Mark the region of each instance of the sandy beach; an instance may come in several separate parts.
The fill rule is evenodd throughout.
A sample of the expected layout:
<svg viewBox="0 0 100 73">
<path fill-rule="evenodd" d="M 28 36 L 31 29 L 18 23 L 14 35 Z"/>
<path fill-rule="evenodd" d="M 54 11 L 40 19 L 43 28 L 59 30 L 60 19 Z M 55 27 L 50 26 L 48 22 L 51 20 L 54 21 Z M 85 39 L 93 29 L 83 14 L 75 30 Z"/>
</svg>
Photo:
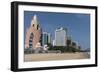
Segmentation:
<svg viewBox="0 0 100 73">
<path fill-rule="evenodd" d="M 65 60 L 78 59 L 86 59 L 90 58 L 89 54 L 84 52 L 79 52 L 81 53 L 77 52 L 75 53 L 52 53 L 38 54 L 25 54 L 24 56 L 24 60 L 25 62 L 34 61 L 44 61 L 57 60 Z"/>
</svg>

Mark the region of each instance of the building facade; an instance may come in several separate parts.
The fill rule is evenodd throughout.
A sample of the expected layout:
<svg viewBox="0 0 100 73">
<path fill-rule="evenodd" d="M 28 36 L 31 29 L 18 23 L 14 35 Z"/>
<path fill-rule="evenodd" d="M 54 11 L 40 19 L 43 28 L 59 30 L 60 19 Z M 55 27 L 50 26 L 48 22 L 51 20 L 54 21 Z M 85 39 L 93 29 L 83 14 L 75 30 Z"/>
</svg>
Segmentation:
<svg viewBox="0 0 100 73">
<path fill-rule="evenodd" d="M 42 35 L 42 46 L 47 45 L 48 41 L 48 33 L 47 32 L 43 32 Z"/>
<path fill-rule="evenodd" d="M 52 38 L 50 33 L 48 33 L 48 43 L 52 44 Z"/>
<path fill-rule="evenodd" d="M 66 43 L 67 43 L 66 39 L 67 41 L 67 33 L 66 29 L 65 29 L 61 27 L 62 28 L 56 29 L 55 34 L 55 46 L 67 46 Z"/>
<path fill-rule="evenodd" d="M 43 46 L 49 44 L 47 43 L 52 44 L 51 41 L 51 37 L 50 33 L 44 32 L 42 34 L 42 44 Z"/>
<path fill-rule="evenodd" d="M 28 28 L 26 32 L 25 43 L 25 48 L 36 49 L 37 45 L 38 44 L 42 42 L 40 42 L 41 40 L 41 33 L 42 33 L 41 29 L 39 25 L 39 23 L 37 19 L 37 17 L 38 16 L 34 15 L 31 21 L 30 27 Z"/>
</svg>

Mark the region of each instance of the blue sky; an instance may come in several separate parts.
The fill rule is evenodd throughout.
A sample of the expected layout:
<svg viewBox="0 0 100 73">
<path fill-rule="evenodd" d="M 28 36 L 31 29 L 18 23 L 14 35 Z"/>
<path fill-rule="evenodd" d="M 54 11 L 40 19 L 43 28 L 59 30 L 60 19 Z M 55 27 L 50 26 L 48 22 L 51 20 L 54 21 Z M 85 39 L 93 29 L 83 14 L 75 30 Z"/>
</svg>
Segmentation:
<svg viewBox="0 0 100 73">
<path fill-rule="evenodd" d="M 80 44 L 82 48 L 85 49 L 90 47 L 90 16 L 89 14 L 73 13 L 60 13 L 56 12 L 58 13 L 54 12 L 44 12 L 28 11 L 24 11 L 24 30 L 26 33 L 26 29 L 32 24 L 30 24 L 33 16 L 36 14 L 39 22 L 40 26 L 44 32 L 46 32 L 51 33 L 53 40 L 54 38 L 54 32 L 56 29 L 57 28 L 62 27 L 67 28 L 68 32 L 67 30 L 67 34 L 71 36 L 73 41 L 74 41 L 78 42 L 79 46 Z"/>
</svg>

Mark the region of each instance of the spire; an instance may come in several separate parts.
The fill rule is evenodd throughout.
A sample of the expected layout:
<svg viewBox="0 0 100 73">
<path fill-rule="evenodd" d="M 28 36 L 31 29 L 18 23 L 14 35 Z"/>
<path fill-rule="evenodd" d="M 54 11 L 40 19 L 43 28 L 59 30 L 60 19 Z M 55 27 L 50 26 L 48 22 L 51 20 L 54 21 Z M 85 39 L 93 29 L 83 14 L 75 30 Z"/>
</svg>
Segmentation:
<svg viewBox="0 0 100 73">
<path fill-rule="evenodd" d="M 31 26 L 39 25 L 37 18 L 37 17 L 38 16 L 34 15 L 31 22 Z"/>
<path fill-rule="evenodd" d="M 31 26 L 37 29 L 40 29 L 39 23 L 36 15 L 34 15 L 31 22 Z"/>
</svg>

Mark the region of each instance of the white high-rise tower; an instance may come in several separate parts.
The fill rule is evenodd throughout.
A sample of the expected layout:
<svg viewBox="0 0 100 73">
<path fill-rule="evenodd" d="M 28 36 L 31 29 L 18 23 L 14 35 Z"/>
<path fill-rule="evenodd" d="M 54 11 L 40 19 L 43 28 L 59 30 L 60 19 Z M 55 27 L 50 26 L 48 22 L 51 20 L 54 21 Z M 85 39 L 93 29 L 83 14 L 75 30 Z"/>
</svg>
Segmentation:
<svg viewBox="0 0 100 73">
<path fill-rule="evenodd" d="M 56 29 L 55 34 L 55 46 L 67 46 L 67 30 L 61 27 L 62 28 Z"/>
</svg>

